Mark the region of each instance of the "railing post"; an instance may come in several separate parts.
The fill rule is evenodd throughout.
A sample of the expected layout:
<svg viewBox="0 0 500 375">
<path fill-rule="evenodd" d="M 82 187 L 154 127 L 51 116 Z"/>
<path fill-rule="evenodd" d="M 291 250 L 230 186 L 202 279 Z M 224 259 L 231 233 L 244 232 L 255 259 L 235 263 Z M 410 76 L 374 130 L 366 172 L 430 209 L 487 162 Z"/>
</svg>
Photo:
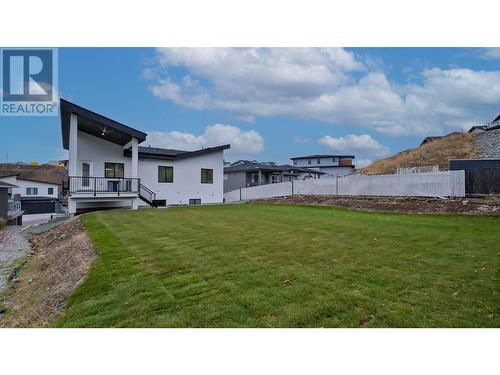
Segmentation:
<svg viewBox="0 0 500 375">
<path fill-rule="evenodd" d="M 94 196 L 96 196 L 96 181 L 97 181 L 96 177 L 92 178 L 94 179 Z"/>
</svg>

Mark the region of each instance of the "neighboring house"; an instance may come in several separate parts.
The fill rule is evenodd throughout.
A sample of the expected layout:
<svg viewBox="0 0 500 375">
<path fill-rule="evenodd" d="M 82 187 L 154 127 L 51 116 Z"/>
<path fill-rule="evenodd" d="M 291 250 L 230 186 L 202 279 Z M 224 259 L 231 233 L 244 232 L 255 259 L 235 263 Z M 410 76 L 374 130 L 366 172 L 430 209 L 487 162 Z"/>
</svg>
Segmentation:
<svg viewBox="0 0 500 375">
<path fill-rule="evenodd" d="M 443 136 L 429 136 L 425 138 L 424 139 L 421 143 L 420 146 L 421 146 L 427 143 L 443 138 Z"/>
<path fill-rule="evenodd" d="M 62 99 L 60 103 L 63 148 L 69 151 L 68 178 L 68 213 L 74 213 L 78 210 L 98 208 L 127 207 L 135 209 L 140 205 L 156 206 L 161 205 L 223 203 L 223 151 L 231 146 L 226 145 L 193 151 L 186 151 L 138 146 L 146 139 L 147 134 Z"/>
<path fill-rule="evenodd" d="M 6 182 L 12 184 L 16 185 L 18 186 L 12 189 L 12 194 L 15 195 L 19 194 L 22 197 L 38 197 L 59 198 L 59 186 L 58 184 L 42 181 L 20 176 L 20 173 L 11 175 L 0 177 L 0 181 Z"/>
<path fill-rule="evenodd" d="M 474 126 L 469 129 L 468 133 L 471 133 L 476 134 L 481 133 L 487 130 L 487 126 L 485 125 L 481 125 L 483 126 Z"/>
<path fill-rule="evenodd" d="M 277 165 L 273 163 L 260 163 L 256 161 L 240 160 L 224 167 L 224 192 L 235 190 L 241 188 L 268 184 L 296 180 L 321 178 L 319 177 L 325 173 L 312 169 L 295 167 L 290 165 Z"/>
<path fill-rule="evenodd" d="M 308 155 L 310 156 L 295 157 L 291 158 L 295 167 L 306 168 L 322 172 L 331 177 L 342 176 L 352 173 L 355 167 L 352 163 L 354 158 L 352 155 Z"/>
<path fill-rule="evenodd" d="M 21 208 L 21 203 L 19 200 L 15 200 L 11 198 L 12 195 L 11 190 L 17 188 L 17 186 L 6 182 L 0 181 L 0 218 L 5 220 L 8 225 L 21 225 L 23 212 Z"/>
</svg>

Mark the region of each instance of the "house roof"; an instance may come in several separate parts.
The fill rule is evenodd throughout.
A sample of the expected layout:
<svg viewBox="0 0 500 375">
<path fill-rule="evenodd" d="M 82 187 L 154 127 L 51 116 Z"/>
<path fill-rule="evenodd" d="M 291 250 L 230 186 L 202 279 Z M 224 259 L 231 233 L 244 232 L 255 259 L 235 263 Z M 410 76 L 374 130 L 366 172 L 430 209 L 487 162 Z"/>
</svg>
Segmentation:
<svg viewBox="0 0 500 375">
<path fill-rule="evenodd" d="M 45 180 L 32 178 L 30 177 L 25 177 L 19 176 L 18 175 L 17 180 L 21 180 L 28 181 L 37 182 L 41 183 L 48 184 L 58 185 L 60 183 L 56 182 L 53 182 Z"/>
<path fill-rule="evenodd" d="M 224 167 L 224 172 L 226 173 L 246 171 L 257 171 L 259 170 L 269 172 L 274 172 L 272 171 L 281 172 L 290 171 L 308 173 L 313 173 L 324 174 L 324 172 L 317 171 L 312 169 L 305 168 L 301 168 L 290 165 L 276 165 L 265 163 L 261 163 L 254 161 L 242 160 L 238 162 L 230 166 Z"/>
<path fill-rule="evenodd" d="M 443 136 L 429 136 L 425 138 L 424 139 L 421 143 L 420 145 L 422 145 L 429 142 L 439 139 L 443 138 Z"/>
<path fill-rule="evenodd" d="M 0 182 L 0 188 L 12 188 L 12 187 L 16 188 L 19 186 L 15 185 L 1 181 Z"/>
<path fill-rule="evenodd" d="M 60 100 L 61 125 L 63 146 L 67 151 L 69 148 L 69 139 L 70 115 L 73 113 L 78 116 L 78 130 L 123 146 L 127 144 L 132 138 L 137 138 L 140 144 L 146 139 L 147 134 L 89 110 L 63 99 Z"/>
<path fill-rule="evenodd" d="M 481 125 L 479 126 L 473 126 L 469 129 L 468 133 L 469 133 L 475 130 L 475 129 L 486 130 L 487 128 L 487 126 L 485 125 Z"/>
<path fill-rule="evenodd" d="M 335 157 L 342 158 L 349 158 L 353 159 L 356 157 L 352 155 L 344 155 L 324 154 L 316 154 L 314 155 L 303 156 L 297 157 L 293 157 L 289 159 L 293 160 L 304 159 L 324 158 L 331 158 Z"/>
<path fill-rule="evenodd" d="M 9 177 L 19 176 L 21 174 L 19 173 L 14 173 L 8 172 L 4 174 L 0 171 L 0 178 Z"/>
<path fill-rule="evenodd" d="M 145 159 L 166 160 L 177 160 L 197 156 L 211 153 L 225 150 L 230 148 L 229 144 L 219 146 L 204 148 L 199 150 L 193 151 L 186 151 L 180 150 L 159 148 L 149 147 L 138 147 L 139 154 L 139 158 Z M 131 156 L 132 153 L 130 149 L 126 149 L 124 152 L 124 156 Z"/>
</svg>

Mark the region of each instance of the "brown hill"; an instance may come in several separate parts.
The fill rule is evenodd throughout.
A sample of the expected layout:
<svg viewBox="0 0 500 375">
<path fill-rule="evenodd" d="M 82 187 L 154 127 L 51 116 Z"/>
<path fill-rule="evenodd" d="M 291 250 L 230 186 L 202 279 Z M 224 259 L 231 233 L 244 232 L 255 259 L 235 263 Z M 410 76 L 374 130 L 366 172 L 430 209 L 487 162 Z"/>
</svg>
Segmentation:
<svg viewBox="0 0 500 375">
<path fill-rule="evenodd" d="M 418 147 L 403 151 L 390 157 L 378 160 L 369 166 L 360 170 L 366 174 L 383 174 L 396 172 L 397 168 L 433 166 L 438 165 L 441 171 L 449 168 L 449 159 L 475 158 L 480 156 L 480 150 L 474 145 L 474 135 L 467 133 L 455 133 L 433 141 L 424 144 Z"/>
<path fill-rule="evenodd" d="M 19 174 L 19 177 L 39 181 L 53 183 L 62 185 L 63 181 L 67 176 L 67 169 L 56 166 L 46 164 L 40 165 L 13 164 L 11 163 L 0 163 L 0 177 L 16 174 Z"/>
</svg>

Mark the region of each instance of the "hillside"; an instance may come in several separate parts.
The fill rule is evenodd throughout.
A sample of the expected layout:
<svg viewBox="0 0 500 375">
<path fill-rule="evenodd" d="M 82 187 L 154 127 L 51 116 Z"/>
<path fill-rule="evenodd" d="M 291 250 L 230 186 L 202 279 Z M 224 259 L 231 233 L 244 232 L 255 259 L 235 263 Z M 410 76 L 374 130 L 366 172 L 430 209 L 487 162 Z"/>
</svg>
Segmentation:
<svg viewBox="0 0 500 375">
<path fill-rule="evenodd" d="M 42 165 L 30 165 L 22 164 L 4 163 L 0 163 L 0 177 L 15 174 L 19 174 L 19 177 L 62 185 L 63 181 L 67 176 L 67 169 L 56 166 L 46 164 Z"/>
<path fill-rule="evenodd" d="M 377 174 L 394 173 L 397 168 L 406 167 L 418 167 L 439 165 L 440 170 L 446 170 L 449 166 L 449 159 L 471 158 L 480 157 L 481 152 L 475 142 L 475 135 L 468 133 L 459 133 L 450 135 L 415 148 L 403 151 L 390 157 L 378 160 L 369 166 L 360 170 L 364 173 L 369 174 Z"/>
</svg>

